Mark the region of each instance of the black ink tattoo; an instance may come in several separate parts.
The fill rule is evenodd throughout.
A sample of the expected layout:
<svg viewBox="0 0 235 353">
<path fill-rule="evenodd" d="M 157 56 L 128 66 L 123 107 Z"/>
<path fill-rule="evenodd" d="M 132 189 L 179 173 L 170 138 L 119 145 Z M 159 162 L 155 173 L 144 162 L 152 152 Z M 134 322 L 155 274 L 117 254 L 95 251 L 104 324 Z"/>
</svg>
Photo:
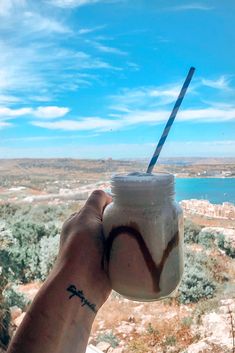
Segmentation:
<svg viewBox="0 0 235 353">
<path fill-rule="evenodd" d="M 81 300 L 81 305 L 83 306 L 87 305 L 94 313 L 97 313 L 96 306 L 95 304 L 91 304 L 85 297 L 83 291 L 77 289 L 75 285 L 70 285 L 66 290 L 72 294 L 69 296 L 69 300 L 70 299 L 75 296 L 79 297 Z"/>
</svg>

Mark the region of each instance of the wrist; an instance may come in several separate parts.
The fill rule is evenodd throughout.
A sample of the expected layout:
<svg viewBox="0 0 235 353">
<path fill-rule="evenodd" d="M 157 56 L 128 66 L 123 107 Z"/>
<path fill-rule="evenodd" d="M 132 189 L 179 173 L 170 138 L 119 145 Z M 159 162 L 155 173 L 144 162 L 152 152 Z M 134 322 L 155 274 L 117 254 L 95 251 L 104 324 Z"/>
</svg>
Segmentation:
<svg viewBox="0 0 235 353">
<path fill-rule="evenodd" d="M 53 282 L 55 286 L 57 284 L 65 293 L 66 297 L 70 303 L 75 302 L 78 308 L 86 309 L 84 310 L 93 316 L 94 316 L 106 300 L 110 292 L 109 288 L 107 291 L 107 281 L 105 274 L 100 274 L 98 270 L 94 271 L 93 265 L 90 269 L 87 263 L 85 267 L 83 262 L 82 264 L 75 263 L 69 259 L 62 261 L 58 261 L 52 270 L 46 282 L 47 283 Z"/>
<path fill-rule="evenodd" d="M 61 352 L 84 352 L 88 341 L 92 325 L 95 318 L 96 314 L 88 304 L 91 302 L 86 292 L 85 285 L 81 283 L 81 290 L 83 290 L 83 296 L 80 291 L 80 297 L 74 296 L 70 297 L 72 293 L 67 290 L 72 282 L 78 283 L 74 275 L 69 272 L 67 267 L 56 265 L 39 291 L 28 311 L 12 343 L 9 353 L 19 353 L 25 351 L 34 353 L 49 352 L 56 352 L 55 347 L 61 347 Z"/>
</svg>

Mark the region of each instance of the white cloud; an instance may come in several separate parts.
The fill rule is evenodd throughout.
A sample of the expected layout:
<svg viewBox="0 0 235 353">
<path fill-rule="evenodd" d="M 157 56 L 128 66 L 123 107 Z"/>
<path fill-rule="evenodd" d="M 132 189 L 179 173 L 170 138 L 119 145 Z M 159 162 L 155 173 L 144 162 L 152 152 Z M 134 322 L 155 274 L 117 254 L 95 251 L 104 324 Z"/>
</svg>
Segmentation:
<svg viewBox="0 0 235 353">
<path fill-rule="evenodd" d="M 235 120 L 235 107 L 228 109 L 221 109 L 211 108 L 184 110 L 180 112 L 179 113 L 179 121 L 188 121 L 192 120 L 204 122 L 217 122 L 230 121 Z"/>
<path fill-rule="evenodd" d="M 99 131 L 107 131 L 119 128 L 122 124 L 122 122 L 118 120 L 104 119 L 97 117 L 89 117 L 85 118 L 82 118 L 78 120 L 63 120 L 52 122 L 36 121 L 32 121 L 31 123 L 32 125 L 44 128 L 53 130 L 74 131 L 84 131 L 88 130 L 88 131 L 92 130 Z"/>
<path fill-rule="evenodd" d="M 235 120 L 235 107 L 229 109 L 217 109 L 213 108 L 193 109 L 185 109 L 179 112 L 176 118 L 177 122 L 187 121 L 210 122 L 212 123 L 215 122 L 231 121 Z M 160 110 L 154 111 L 146 111 L 135 111 L 128 114 L 124 116 L 123 123 L 125 125 L 145 124 L 156 124 L 166 122 L 170 115 L 170 111 L 165 110 L 159 111 Z"/>
<path fill-rule="evenodd" d="M 9 95 L 0 95 L 0 105 L 3 104 L 11 104 L 20 102 L 21 100 L 20 98 L 15 96 Z"/>
<path fill-rule="evenodd" d="M 47 102 L 52 101 L 52 97 L 54 96 L 47 95 L 49 96 L 42 95 L 36 96 L 38 95 L 33 95 L 35 96 L 30 96 L 28 97 L 30 101 L 39 102 Z"/>
<path fill-rule="evenodd" d="M 174 102 L 178 96 L 181 88 L 177 83 L 172 85 L 166 85 L 159 87 L 141 87 L 133 89 L 125 89 L 119 94 L 115 96 L 110 97 L 112 102 L 111 107 L 115 110 L 123 112 L 124 111 L 130 111 L 133 109 L 146 109 L 147 106 L 149 110 L 155 107 L 161 105 L 167 105 Z M 192 91 L 193 89 L 189 89 Z"/>
<path fill-rule="evenodd" d="M 35 108 L 29 107 L 15 109 L 6 107 L 0 107 L 0 119 L 13 118 L 15 118 L 23 116 L 28 116 L 28 115 L 37 117 L 38 118 L 42 118 L 51 119 L 63 117 L 65 115 L 70 111 L 70 109 L 66 107 L 48 106 L 46 107 L 39 107 Z"/>
<path fill-rule="evenodd" d="M 120 70 L 94 53 L 94 48 L 86 48 L 86 52 L 79 50 L 84 47 L 84 40 L 81 36 L 74 46 L 76 23 L 74 23 L 72 28 L 66 17 L 55 9 L 47 6 L 45 2 L 43 9 L 39 4 L 39 2 L 18 0 L 0 0 L 0 11 L 6 15 L 2 16 L 0 22 L 0 45 L 1 49 L 0 62 L 0 85 L 1 95 L 10 96 L 22 96 L 23 91 L 24 99 L 30 101 L 30 96 L 38 96 L 47 97 L 51 96 L 53 91 L 53 98 L 57 97 L 63 91 L 71 91 L 76 90 L 81 87 L 92 85 L 95 79 L 91 75 L 85 79 L 80 76 L 90 70 Z M 92 28 L 81 28 L 76 31 L 76 35 L 89 33 L 100 30 L 106 26 L 99 25 Z M 65 40 L 66 39 L 71 39 L 71 43 Z M 101 73 L 95 73 L 97 77 Z M 95 50 L 99 54 L 98 49 Z"/>
<path fill-rule="evenodd" d="M 123 0 L 49 0 L 49 3 L 62 8 L 72 8 L 84 6 L 86 5 L 90 5 L 98 3 L 106 3 L 110 2 L 111 3 L 121 1 Z"/>
<path fill-rule="evenodd" d="M 70 110 L 70 109 L 66 107 L 49 106 L 47 107 L 39 107 L 34 110 L 32 115 L 36 116 L 34 117 L 50 119 L 62 117 L 67 114 Z"/>
<path fill-rule="evenodd" d="M 9 15 L 12 10 L 18 7 L 24 7 L 26 3 L 26 1 L 24 0 L 1 0 L 0 3 L 0 16 L 5 16 Z"/>
<path fill-rule="evenodd" d="M 95 43 L 94 45 L 96 49 L 97 49 L 102 52 L 107 53 L 121 55 L 128 55 L 128 53 L 124 51 L 117 48 L 103 45 L 99 43 Z"/>
<path fill-rule="evenodd" d="M 84 52 L 61 48 L 51 42 L 45 41 L 41 41 L 37 44 L 33 42 L 29 44 L 20 46 L 13 46 L 0 40 L 1 51 L 0 62 L 0 88 L 3 94 L 13 93 L 19 91 L 32 95 L 35 94 L 45 96 L 49 96 L 51 92 L 55 95 L 62 91 L 76 90 L 82 86 L 86 86 L 94 81 L 91 75 L 87 75 L 84 80 L 84 76 L 86 70 L 120 70 L 120 68 L 112 66 L 106 61 Z"/>
<path fill-rule="evenodd" d="M 13 109 L 5 107 L 0 107 L 0 119 L 1 117 L 6 118 L 4 117 L 9 118 L 7 117 L 11 118 L 23 116 L 27 115 L 31 113 L 32 113 L 32 108 L 25 108 Z"/>
<path fill-rule="evenodd" d="M 204 86 L 206 86 L 220 90 L 226 90 L 230 89 L 230 81 L 226 76 L 222 75 L 222 76 L 217 79 L 218 80 L 214 80 L 204 79 L 204 77 L 201 81 Z"/>
<path fill-rule="evenodd" d="M 101 25 L 103 26 L 98 26 L 91 28 L 82 28 L 77 31 L 77 33 L 81 35 L 88 34 L 93 32 L 98 31 L 106 27 L 104 26 L 106 25 Z"/>
<path fill-rule="evenodd" d="M 75 131 L 90 131 L 103 132 L 113 130 L 119 130 L 140 124 L 150 125 L 154 125 L 162 123 L 166 123 L 171 112 L 167 110 L 155 111 L 138 110 L 125 113 L 122 115 L 109 114 L 115 119 L 108 119 L 100 117 L 92 117 L 80 118 L 76 120 L 70 120 L 46 121 L 36 120 L 31 122 L 32 125 L 52 130 Z M 179 122 L 189 121 L 208 122 L 216 122 L 231 121 L 235 120 L 235 107 L 228 109 L 217 109 L 213 108 L 195 109 L 187 109 L 179 112 L 176 121 Z"/>
<path fill-rule="evenodd" d="M 2 121 L 0 121 L 0 130 L 4 128 L 6 128 L 12 126 L 14 125 L 8 122 Z"/>
<path fill-rule="evenodd" d="M 72 33 L 72 31 L 69 27 L 58 21 L 54 19 L 48 17 L 42 16 L 40 14 L 28 11 L 23 14 L 23 18 L 22 18 L 24 25 L 31 29 L 32 31 L 39 32 L 46 32 L 47 34 L 52 33 L 64 34 L 68 34 Z"/>
<path fill-rule="evenodd" d="M 202 3 L 187 3 L 189 4 L 184 4 L 175 6 L 171 6 L 164 9 L 166 10 L 173 11 L 181 11 L 198 10 L 205 11 L 212 10 L 213 8 L 213 7 L 206 5 Z"/>
</svg>

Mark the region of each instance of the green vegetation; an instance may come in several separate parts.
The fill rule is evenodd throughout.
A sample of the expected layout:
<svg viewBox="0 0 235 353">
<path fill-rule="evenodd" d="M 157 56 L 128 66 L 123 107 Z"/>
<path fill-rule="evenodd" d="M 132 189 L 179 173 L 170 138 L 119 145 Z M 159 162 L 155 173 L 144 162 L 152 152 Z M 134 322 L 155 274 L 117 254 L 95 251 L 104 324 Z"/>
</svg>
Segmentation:
<svg viewBox="0 0 235 353">
<path fill-rule="evenodd" d="M 17 282 L 26 283 L 35 279 L 41 279 L 45 278 L 45 267 L 49 270 L 51 266 L 51 260 L 48 257 L 48 252 L 51 248 L 50 244 L 52 241 L 55 246 L 58 241 L 58 230 L 53 226 L 48 228 L 44 225 L 27 221 L 13 222 L 7 226 L 9 227 L 6 233 L 5 229 L 1 231 L 2 245 L 0 251 L 0 258 L 2 265 L 2 270 L 7 278 L 11 281 Z M 57 252 L 58 252 L 58 247 L 54 246 L 54 253 L 51 252 L 52 259 L 54 260 Z M 50 262 L 46 266 L 43 262 L 45 258 Z M 48 248 L 45 247 L 46 240 L 48 243 Z"/>
<path fill-rule="evenodd" d="M 220 235 L 216 236 L 210 233 L 202 231 L 202 227 L 196 225 L 186 219 L 185 226 L 185 266 L 183 278 L 179 290 L 179 302 L 186 304 L 193 302 L 197 302 L 203 299 L 208 299 L 213 297 L 216 293 L 216 291 L 220 284 L 228 280 L 228 276 L 224 271 L 224 267 L 220 258 L 213 255 L 209 255 L 205 250 L 217 251 L 221 248 L 225 252 L 227 256 L 234 257 L 234 248 L 232 248 L 231 243 L 225 241 L 224 236 Z M 199 246 L 198 252 L 195 248 L 196 245 L 201 245 L 201 251 Z"/>
<path fill-rule="evenodd" d="M 211 274 L 208 270 L 208 267 L 206 266 L 207 260 L 205 255 L 198 254 L 192 251 L 187 251 L 185 258 L 185 268 L 183 278 L 179 290 L 180 295 L 179 296 L 179 301 L 182 303 L 187 304 L 191 302 L 198 302 L 200 299 L 213 297 L 216 288 L 216 284 Z"/>
<path fill-rule="evenodd" d="M 58 252 L 60 228 L 62 223 L 70 213 L 70 210 L 60 206 L 53 207 L 42 205 L 32 207 L 27 205 L 22 207 L 10 204 L 0 205 L 0 261 L 2 265 L 2 271 L 8 282 L 21 283 L 27 283 L 34 280 L 44 280 L 47 276 L 56 258 Z"/>
<path fill-rule="evenodd" d="M 20 309 L 24 310 L 30 302 L 29 301 L 26 296 L 18 291 L 16 285 L 12 285 L 11 287 L 7 287 L 3 292 L 4 299 L 5 305 L 8 308 L 15 306 L 19 307 Z"/>
<path fill-rule="evenodd" d="M 97 342 L 106 342 L 110 344 L 112 348 L 114 348 L 118 346 L 119 344 L 119 340 L 115 335 L 112 330 L 111 331 L 107 331 L 102 333 L 98 335 L 97 340 Z"/>
<path fill-rule="evenodd" d="M 165 343 L 166 346 L 175 346 L 177 342 L 176 337 L 171 335 L 172 336 L 167 336 L 164 343 Z"/>
<path fill-rule="evenodd" d="M 188 220 L 185 221 L 184 234 L 184 239 L 186 244 L 192 244 L 194 243 L 203 245 L 206 248 L 210 248 L 212 247 L 214 243 L 215 237 L 213 234 L 206 232 L 202 232 L 202 227 L 196 224 L 195 224 Z"/>
<path fill-rule="evenodd" d="M 28 304 L 26 298 L 17 291 L 17 284 L 30 282 L 36 280 L 44 281 L 55 262 L 59 247 L 59 234 L 62 223 L 74 210 L 68 207 L 39 205 L 35 206 L 30 205 L 22 206 L 7 204 L 0 206 L 0 322 L 0 341 L 7 346 L 9 339 L 10 308 L 16 305 L 24 310 Z M 214 296 L 219 285 L 228 279 L 221 264 L 221 260 L 213 255 L 207 255 L 212 251 L 222 249 L 228 257 L 234 258 L 235 254 L 231 245 L 222 235 L 216 236 L 202 231 L 202 227 L 196 225 L 186 220 L 185 227 L 185 272 L 179 290 L 178 301 L 183 304 L 194 303 L 198 302 L 203 303 Z M 119 341 L 112 331 L 107 331 L 98 336 L 97 340 L 110 343 L 112 347 L 116 347 Z M 146 352 L 146 345 L 138 341 L 130 343 L 130 352 Z M 178 339 L 173 336 L 167 336 L 161 347 L 175 346 Z M 158 333 L 150 322 L 145 334 L 158 337 Z M 186 328 L 190 326 L 192 322 L 190 317 L 185 319 L 182 325 Z M 116 292 L 112 295 L 119 296 Z M 198 247 L 199 251 L 195 251 Z"/>
<path fill-rule="evenodd" d="M 59 206 L 54 207 L 43 205 L 34 206 L 28 205 L 21 206 L 10 204 L 0 205 L 0 304 L 0 342 L 7 347 L 9 340 L 10 309 L 13 305 L 23 309 L 27 308 L 28 302 L 24 295 L 17 291 L 17 284 L 22 283 L 26 283 L 36 280 L 45 280 L 55 261 L 58 252 L 60 227 L 62 223 L 72 211 L 67 208 Z"/>
<path fill-rule="evenodd" d="M 185 221 L 184 228 L 184 239 L 185 243 L 198 243 L 198 238 L 199 234 L 201 231 L 202 227 L 196 224 L 195 224 L 189 220 L 186 219 Z"/>
<path fill-rule="evenodd" d="M 219 248 L 223 250 L 224 252 L 225 250 L 226 255 L 232 258 L 235 258 L 235 249 L 232 245 L 230 241 L 226 241 L 224 235 L 220 234 L 218 236 L 218 244 Z"/>
</svg>

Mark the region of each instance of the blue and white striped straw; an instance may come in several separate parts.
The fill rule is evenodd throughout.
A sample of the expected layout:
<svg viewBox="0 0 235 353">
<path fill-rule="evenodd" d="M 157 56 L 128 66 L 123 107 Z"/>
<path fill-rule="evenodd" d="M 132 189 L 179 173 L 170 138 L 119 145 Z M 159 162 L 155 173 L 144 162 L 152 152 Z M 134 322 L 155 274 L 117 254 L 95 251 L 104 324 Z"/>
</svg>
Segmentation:
<svg viewBox="0 0 235 353">
<path fill-rule="evenodd" d="M 161 137 L 155 151 L 147 169 L 147 173 L 151 173 L 158 158 L 162 148 L 169 133 L 171 127 L 174 121 L 180 106 L 186 93 L 188 87 L 195 71 L 195 67 L 191 67 L 186 78 L 179 95 L 173 109 L 165 127 L 165 128 Z"/>
</svg>

